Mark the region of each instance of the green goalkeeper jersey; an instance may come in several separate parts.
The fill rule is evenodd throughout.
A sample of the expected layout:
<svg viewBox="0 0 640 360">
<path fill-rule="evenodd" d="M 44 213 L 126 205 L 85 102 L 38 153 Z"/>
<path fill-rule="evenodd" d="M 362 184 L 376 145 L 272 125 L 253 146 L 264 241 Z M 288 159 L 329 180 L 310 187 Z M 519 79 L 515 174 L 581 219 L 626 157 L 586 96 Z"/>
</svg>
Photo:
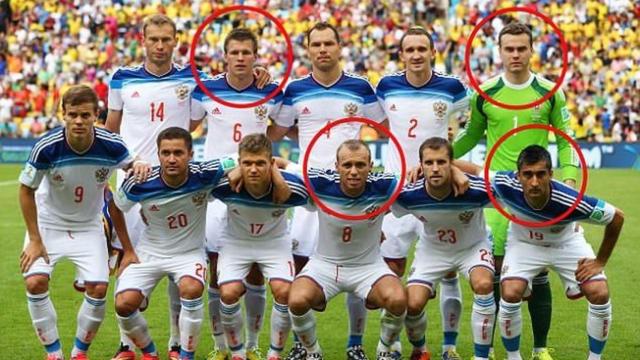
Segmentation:
<svg viewBox="0 0 640 360">
<path fill-rule="evenodd" d="M 502 135 L 514 128 L 529 124 L 549 124 L 558 129 L 568 133 L 568 126 L 570 117 L 563 92 L 559 89 L 555 94 L 543 103 L 531 108 L 520 110 L 505 109 L 491 104 L 476 92 L 472 94 L 470 100 L 471 116 L 465 128 L 456 138 L 453 144 L 455 158 L 459 158 L 470 151 L 487 132 L 487 154 Z M 526 83 L 518 85 L 508 83 L 502 74 L 487 81 L 479 87 L 494 100 L 507 104 L 518 105 L 534 102 L 544 96 L 554 87 L 553 83 L 536 74 L 532 75 Z M 516 133 L 503 142 L 491 161 L 490 170 L 517 170 L 517 157 L 525 147 L 536 144 L 546 148 L 548 144 L 548 130 L 533 129 Z M 556 136 L 558 149 L 558 158 L 562 174 L 562 180 L 571 179 L 576 179 L 578 162 L 570 143 L 561 136 Z"/>
</svg>

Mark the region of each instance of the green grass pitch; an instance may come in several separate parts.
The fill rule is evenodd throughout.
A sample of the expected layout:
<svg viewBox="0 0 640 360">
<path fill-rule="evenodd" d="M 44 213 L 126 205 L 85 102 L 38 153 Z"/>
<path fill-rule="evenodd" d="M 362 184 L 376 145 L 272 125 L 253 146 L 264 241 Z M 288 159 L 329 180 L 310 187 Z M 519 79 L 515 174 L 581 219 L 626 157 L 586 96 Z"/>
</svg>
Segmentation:
<svg viewBox="0 0 640 360">
<path fill-rule="evenodd" d="M 621 237 L 606 269 L 612 296 L 614 319 L 604 359 L 632 359 L 640 355 L 640 343 L 638 339 L 640 319 L 636 298 L 640 293 L 637 281 L 640 276 L 636 261 L 640 260 L 640 247 L 637 243 L 640 225 L 640 198 L 638 191 L 640 172 L 632 170 L 591 170 L 588 193 L 603 198 L 622 209 L 627 214 Z M 44 352 L 34 333 L 27 310 L 24 285 L 19 271 L 18 260 L 24 237 L 24 227 L 17 199 L 17 179 L 21 165 L 0 165 L 0 236 L 4 248 L 0 265 L 0 322 L 1 326 L 0 347 L 9 357 L 19 359 L 42 359 Z M 548 344 L 555 349 L 555 358 L 563 360 L 586 359 L 586 300 L 571 301 L 565 298 L 559 278 L 552 274 L 553 298 L 553 321 Z M 70 352 L 75 331 L 76 314 L 83 297 L 72 288 L 74 268 L 66 261 L 58 265 L 53 275 L 50 291 L 58 316 L 58 325 L 65 354 Z M 327 359 L 343 359 L 347 338 L 347 320 L 344 297 L 333 299 L 326 311 L 317 316 L 319 338 Z M 151 299 L 151 306 L 144 314 L 149 323 L 151 333 L 159 349 L 164 349 L 168 338 L 168 319 L 165 280 L 156 289 Z M 118 334 L 110 291 L 106 318 L 89 352 L 92 359 L 110 359 L 118 344 Z M 464 307 L 458 344 L 459 351 L 465 359 L 472 356 L 470 321 L 471 298 L 468 285 L 463 283 Z M 438 302 L 429 303 L 428 345 L 438 358 L 440 354 L 441 331 Z M 379 313 L 371 310 L 368 319 L 365 343 L 368 355 L 373 358 L 378 337 Z M 204 359 L 212 346 L 209 323 L 204 323 L 197 358 Z M 524 317 L 522 351 L 526 357 L 532 346 L 528 313 L 524 305 L 523 310 Z M 598 249 L 604 228 L 585 224 L 587 239 Z M 269 341 L 268 337 L 270 306 L 268 304 L 265 324 L 260 339 L 261 348 L 266 352 Z M 403 333 L 403 347 L 408 354 L 410 347 Z M 503 357 L 502 346 L 497 343 L 498 359 Z"/>
</svg>

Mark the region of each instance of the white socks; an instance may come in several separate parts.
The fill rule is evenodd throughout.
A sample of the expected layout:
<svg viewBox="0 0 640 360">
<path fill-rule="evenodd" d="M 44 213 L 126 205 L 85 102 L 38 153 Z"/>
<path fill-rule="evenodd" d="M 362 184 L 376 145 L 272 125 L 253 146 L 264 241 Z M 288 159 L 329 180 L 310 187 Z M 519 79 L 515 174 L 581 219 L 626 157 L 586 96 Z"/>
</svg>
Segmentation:
<svg viewBox="0 0 640 360">
<path fill-rule="evenodd" d="M 221 301 L 221 320 L 227 344 L 233 355 L 237 355 L 244 358 L 245 352 L 242 329 L 243 325 L 243 320 L 240 301 L 233 304 L 226 304 Z"/>
<path fill-rule="evenodd" d="M 219 350 L 223 351 L 227 349 L 226 341 L 223 328 L 222 327 L 220 311 L 221 302 L 220 299 L 220 293 L 219 289 L 213 288 L 208 288 L 208 300 L 209 318 L 212 330 L 212 332 L 216 348 Z"/>
<path fill-rule="evenodd" d="M 612 308 L 609 300 L 606 304 L 598 305 L 589 303 L 587 322 L 587 330 L 589 342 L 589 360 L 599 360 L 607 340 L 612 318 Z"/>
<path fill-rule="evenodd" d="M 77 316 L 77 325 L 76 336 L 74 340 L 74 346 L 71 353 L 71 357 L 75 356 L 80 352 L 87 352 L 90 345 L 105 317 L 105 308 L 106 300 L 105 298 L 99 299 L 93 298 L 85 293 L 83 302 L 82 303 Z"/>
<path fill-rule="evenodd" d="M 270 336 L 271 340 L 270 345 L 269 355 L 280 354 L 284 349 L 290 331 L 292 326 L 289 314 L 288 306 L 280 304 L 274 301 L 271 316 L 271 325 Z"/>
<path fill-rule="evenodd" d="M 33 326 L 40 341 L 48 353 L 63 356 L 61 349 L 57 327 L 57 315 L 49 296 L 49 291 L 41 294 L 33 294 L 27 293 L 28 308 L 32 321 Z"/>
<path fill-rule="evenodd" d="M 258 347 L 258 340 L 260 331 L 263 323 L 266 304 L 266 285 L 254 285 L 244 282 L 246 290 L 244 297 L 244 301 L 246 314 L 247 334 L 247 342 L 246 347 L 249 349 Z"/>
<path fill-rule="evenodd" d="M 516 303 L 510 303 L 501 298 L 498 319 L 501 332 L 502 340 L 504 346 L 507 351 L 507 360 L 520 360 L 521 358 L 519 351 L 520 341 L 520 337 L 522 329 L 521 305 L 521 301 Z"/>
<path fill-rule="evenodd" d="M 471 323 L 474 343 L 474 354 L 476 358 L 488 358 L 491 345 L 493 326 L 494 328 L 496 308 L 493 291 L 491 293 L 484 295 L 475 294 L 472 309 Z"/>
<path fill-rule="evenodd" d="M 181 311 L 181 301 L 179 293 L 179 289 L 176 283 L 170 278 L 168 278 L 167 292 L 168 296 L 169 306 L 170 333 L 169 342 L 168 341 L 169 348 L 173 346 L 178 346 L 180 343 L 181 335 L 180 337 L 179 322 L 179 318 Z"/>
</svg>

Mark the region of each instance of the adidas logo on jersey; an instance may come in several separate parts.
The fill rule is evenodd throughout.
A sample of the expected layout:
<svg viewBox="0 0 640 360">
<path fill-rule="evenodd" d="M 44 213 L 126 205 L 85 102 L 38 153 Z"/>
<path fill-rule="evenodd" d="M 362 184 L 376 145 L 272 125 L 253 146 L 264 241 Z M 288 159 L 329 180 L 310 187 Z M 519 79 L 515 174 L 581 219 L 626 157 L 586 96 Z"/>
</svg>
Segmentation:
<svg viewBox="0 0 640 360">
<path fill-rule="evenodd" d="M 308 107 L 305 107 L 302 112 L 302 115 L 307 115 L 311 113 Z"/>
<path fill-rule="evenodd" d="M 221 112 L 219 108 L 217 106 L 212 112 L 213 115 L 221 115 Z"/>
<path fill-rule="evenodd" d="M 153 204 L 149 209 L 149 211 L 160 211 L 159 207 L 157 205 Z"/>
<path fill-rule="evenodd" d="M 394 104 L 393 103 L 389 109 L 391 111 L 397 111 L 396 105 Z"/>
<path fill-rule="evenodd" d="M 135 91 L 131 96 L 131 98 L 136 98 L 140 97 L 140 95 L 138 91 Z"/>
</svg>

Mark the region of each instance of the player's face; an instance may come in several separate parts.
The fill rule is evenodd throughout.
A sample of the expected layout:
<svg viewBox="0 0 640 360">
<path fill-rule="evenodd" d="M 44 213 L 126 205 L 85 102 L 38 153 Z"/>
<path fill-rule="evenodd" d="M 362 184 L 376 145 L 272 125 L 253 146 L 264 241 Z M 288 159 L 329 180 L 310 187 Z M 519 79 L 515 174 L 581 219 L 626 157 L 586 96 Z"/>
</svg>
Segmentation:
<svg viewBox="0 0 640 360">
<path fill-rule="evenodd" d="M 434 54 L 429 42 L 428 36 L 422 35 L 407 35 L 403 41 L 403 47 L 400 53 L 401 59 L 404 63 L 407 71 L 419 73 L 422 72 L 429 72 L 431 69 L 431 63 Z"/>
<path fill-rule="evenodd" d="M 308 47 L 308 53 L 314 69 L 321 71 L 329 71 L 338 66 L 340 54 L 340 46 L 336 40 L 334 32 L 329 28 L 321 30 L 314 30 L 310 35 Z"/>
<path fill-rule="evenodd" d="M 171 25 L 167 24 L 159 26 L 151 24 L 147 26 L 143 41 L 147 59 L 157 65 L 171 63 L 174 49 L 177 44 L 177 40 L 172 28 Z"/>
<path fill-rule="evenodd" d="M 239 159 L 243 182 L 248 185 L 259 186 L 269 183 L 271 178 L 271 172 L 274 160 L 271 155 L 266 152 L 252 153 L 243 150 L 240 154 Z"/>
<path fill-rule="evenodd" d="M 66 129 L 66 133 L 69 138 L 75 140 L 93 136 L 94 123 L 97 119 L 98 113 L 93 103 L 83 103 L 76 105 L 66 105 L 63 114 Z"/>
<path fill-rule="evenodd" d="M 553 175 L 553 171 L 547 168 L 547 165 L 545 161 L 540 161 L 534 164 L 524 164 L 518 172 L 518 179 L 522 185 L 525 197 L 529 201 L 537 204 L 546 202 L 549 198 L 551 189 L 550 185 Z"/>
<path fill-rule="evenodd" d="M 234 40 L 230 40 L 227 47 L 227 51 L 225 55 L 225 60 L 227 64 L 229 73 L 238 76 L 252 76 L 253 66 L 256 60 L 256 55 L 253 50 L 253 44 L 251 40 L 246 40 L 240 41 Z"/>
<path fill-rule="evenodd" d="M 158 151 L 158 154 L 161 168 L 164 175 L 169 176 L 178 176 L 185 175 L 188 170 L 188 164 L 193 155 L 193 151 L 190 151 L 187 146 L 184 139 L 166 139 L 161 141 Z"/>
<path fill-rule="evenodd" d="M 424 175 L 429 187 L 438 188 L 446 186 L 450 186 L 451 170 L 451 162 L 446 148 L 442 147 L 438 149 L 433 149 L 427 148 L 423 151 L 421 164 Z"/>
<path fill-rule="evenodd" d="M 500 56 L 502 60 L 505 71 L 513 73 L 529 72 L 529 65 L 532 54 L 532 49 L 529 42 L 529 38 L 527 34 L 521 34 L 515 35 L 509 34 L 505 34 L 501 37 Z"/>
<path fill-rule="evenodd" d="M 345 147 L 340 149 L 338 156 L 338 160 L 335 165 L 340 176 L 340 188 L 348 195 L 356 196 L 363 192 L 365 187 L 367 178 L 372 168 L 372 164 L 369 153 L 366 148 L 361 147 L 356 150 L 352 150 Z"/>
</svg>

